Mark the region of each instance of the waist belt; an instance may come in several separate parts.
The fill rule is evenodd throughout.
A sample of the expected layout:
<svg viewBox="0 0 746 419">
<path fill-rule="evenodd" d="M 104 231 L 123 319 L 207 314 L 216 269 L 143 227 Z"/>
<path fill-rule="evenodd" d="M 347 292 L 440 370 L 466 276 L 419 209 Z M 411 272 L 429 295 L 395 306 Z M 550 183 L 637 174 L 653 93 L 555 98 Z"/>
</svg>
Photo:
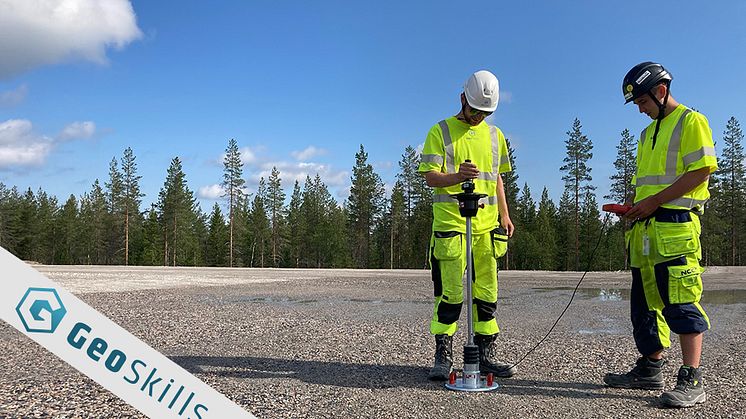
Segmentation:
<svg viewBox="0 0 746 419">
<path fill-rule="evenodd" d="M 664 208 L 661 207 L 656 210 L 650 218 L 655 217 L 655 221 L 658 222 L 683 223 L 692 221 L 691 213 L 695 210 L 676 209 Z"/>
</svg>

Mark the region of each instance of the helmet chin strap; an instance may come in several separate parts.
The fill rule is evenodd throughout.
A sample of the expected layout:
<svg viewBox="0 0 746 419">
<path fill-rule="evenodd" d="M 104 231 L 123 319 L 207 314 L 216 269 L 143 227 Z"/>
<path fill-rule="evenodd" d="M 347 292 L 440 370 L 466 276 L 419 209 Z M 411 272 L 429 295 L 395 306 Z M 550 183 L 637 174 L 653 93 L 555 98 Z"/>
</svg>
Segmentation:
<svg viewBox="0 0 746 419">
<path fill-rule="evenodd" d="M 654 148 L 656 143 L 657 136 L 662 119 L 665 117 L 665 111 L 666 107 L 669 97 L 670 90 L 669 88 L 670 84 L 666 83 L 666 92 L 663 103 L 662 103 L 653 95 L 651 91 L 648 91 L 648 94 L 656 104 L 658 107 L 659 112 L 656 118 L 657 122 L 652 141 L 652 148 Z"/>
</svg>

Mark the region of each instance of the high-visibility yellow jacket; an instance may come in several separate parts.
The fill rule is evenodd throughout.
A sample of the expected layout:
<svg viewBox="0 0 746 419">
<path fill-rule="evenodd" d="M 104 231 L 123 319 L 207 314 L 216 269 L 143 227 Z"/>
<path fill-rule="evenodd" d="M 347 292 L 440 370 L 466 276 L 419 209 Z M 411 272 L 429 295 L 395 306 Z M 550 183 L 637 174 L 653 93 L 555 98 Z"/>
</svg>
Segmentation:
<svg viewBox="0 0 746 419">
<path fill-rule="evenodd" d="M 655 145 L 652 140 L 655 129 L 656 120 L 643 130 L 638 141 L 636 164 L 636 172 L 631 182 L 635 187 L 635 203 L 664 190 L 685 173 L 708 167 L 711 173 L 718 169 L 711 130 L 705 116 L 682 105 L 678 105 L 676 109 L 664 118 L 661 122 Z M 708 182 L 707 180 L 683 196 L 663 204 L 662 207 L 676 209 L 693 209 L 702 213 L 704 203 L 709 199 Z"/>
<path fill-rule="evenodd" d="M 428 133 L 424 146 L 418 171 L 422 173 L 433 171 L 445 173 L 456 173 L 460 165 L 468 159 L 477 166 L 480 173 L 475 182 L 475 193 L 482 193 L 488 195 L 479 202 L 485 204 L 472 219 L 472 234 L 485 234 L 498 226 L 497 181 L 499 174 L 511 171 L 506 140 L 501 130 L 483 121 L 476 126 L 470 126 L 454 117 L 450 117 L 433 126 Z M 461 185 L 457 184 L 446 188 L 434 188 L 433 203 L 433 231 L 458 231 L 465 234 L 465 218 L 461 216 L 458 210 L 458 201 L 449 195 L 462 193 Z"/>
</svg>

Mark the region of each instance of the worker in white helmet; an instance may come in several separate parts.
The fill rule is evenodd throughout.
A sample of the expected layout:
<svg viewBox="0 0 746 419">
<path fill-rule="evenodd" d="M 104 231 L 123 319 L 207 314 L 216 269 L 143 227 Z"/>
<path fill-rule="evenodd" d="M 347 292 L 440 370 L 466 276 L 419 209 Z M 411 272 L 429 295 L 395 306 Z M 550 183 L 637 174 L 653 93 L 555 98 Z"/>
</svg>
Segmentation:
<svg viewBox="0 0 746 419">
<path fill-rule="evenodd" d="M 473 302 L 475 342 L 479 349 L 480 371 L 500 377 L 510 377 L 516 372 L 514 367 L 497 361 L 495 342 L 499 329 L 494 315 L 497 305 L 497 259 L 507 252 L 507 238 L 513 234 L 514 226 L 510 219 L 501 174 L 511 170 L 506 140 L 500 129 L 485 122 L 485 118 L 494 112 L 498 104 L 499 92 L 498 80 L 491 72 L 483 70 L 470 75 L 460 96 L 461 108 L 457 115 L 441 121 L 430 129 L 425 142 L 418 171 L 423 174 L 429 186 L 434 188 L 433 205 L 433 232 L 430 243 L 430 260 L 435 300 L 433 316 L 430 325 L 430 331 L 435 337 L 436 345 L 434 366 L 428 375 L 431 380 L 447 380 L 453 364 L 452 337 L 457 330 L 457 324 L 464 300 L 462 279 L 466 266 L 465 219 L 459 214 L 459 202 L 450 196 L 461 192 L 460 184 L 467 180 L 473 180 L 475 187 L 474 193 L 487 194 L 479 203 L 484 205 L 472 219 L 473 289 Z"/>
</svg>

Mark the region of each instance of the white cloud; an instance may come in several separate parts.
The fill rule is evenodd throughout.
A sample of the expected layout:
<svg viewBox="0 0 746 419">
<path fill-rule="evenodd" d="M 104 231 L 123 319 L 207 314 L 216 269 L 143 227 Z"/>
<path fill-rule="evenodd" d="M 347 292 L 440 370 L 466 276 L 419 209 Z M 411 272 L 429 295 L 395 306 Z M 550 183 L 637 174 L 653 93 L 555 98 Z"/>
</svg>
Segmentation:
<svg viewBox="0 0 746 419">
<path fill-rule="evenodd" d="M 500 92 L 499 103 L 508 104 L 512 103 L 513 98 L 513 94 L 509 91 L 501 90 Z"/>
<path fill-rule="evenodd" d="M 326 150 L 325 150 L 312 145 L 308 147 L 301 151 L 292 151 L 291 154 L 296 160 L 301 161 L 306 161 L 316 156 L 326 154 Z"/>
<path fill-rule="evenodd" d="M 95 124 L 91 121 L 81 122 L 75 122 L 67 125 L 57 137 L 52 137 L 35 132 L 31 121 L 23 119 L 12 119 L 0 123 L 0 170 L 20 167 L 39 166 L 44 164 L 47 158 L 57 145 L 64 141 L 89 138 L 96 133 Z"/>
<path fill-rule="evenodd" d="M 205 199 L 218 199 L 224 195 L 224 190 L 222 186 L 217 184 L 212 184 L 214 185 L 203 186 L 198 189 L 198 198 Z"/>
<path fill-rule="evenodd" d="M 256 155 L 256 151 L 258 150 L 252 150 L 252 149 L 248 147 L 244 147 L 239 149 L 239 150 L 241 157 L 241 163 L 244 165 L 251 164 L 255 162 L 257 158 Z"/>
<path fill-rule="evenodd" d="M 255 167 L 255 169 L 248 177 L 249 182 L 253 185 L 257 185 L 262 176 L 266 181 L 271 174 L 272 168 L 275 166 L 280 173 L 284 189 L 292 186 L 296 180 L 303 186 L 307 176 L 313 179 L 318 172 L 324 184 L 330 187 L 338 187 L 347 185 L 349 182 L 349 173 L 346 171 L 335 170 L 329 165 L 310 162 L 294 162 L 279 161 L 275 162 L 265 162 Z"/>
<path fill-rule="evenodd" d="M 96 131 L 96 127 L 94 122 L 90 121 L 85 121 L 83 122 L 74 122 L 66 126 L 62 131 L 58 137 L 59 140 L 64 141 L 76 139 L 86 139 L 90 138 L 94 135 Z"/>
<path fill-rule="evenodd" d="M 16 89 L 4 92 L 0 92 L 0 107 L 11 107 L 20 104 L 24 100 L 28 93 L 28 89 L 26 85 L 22 84 Z"/>
<path fill-rule="evenodd" d="M 3 0 L 0 16 L 0 64 L 0 79 L 6 79 L 38 66 L 57 63 L 72 59 L 83 59 L 99 64 L 107 64 L 106 50 L 109 46 L 120 50 L 129 43 L 142 37 L 132 5 L 128 0 L 60 0 L 56 1 L 42 0 Z"/>
<path fill-rule="evenodd" d="M 286 160 L 273 160 L 266 157 L 266 146 L 258 145 L 250 148 L 246 147 L 240 149 L 242 161 L 244 165 L 243 176 L 246 181 L 246 186 L 244 190 L 247 193 L 255 193 L 261 177 L 268 181 L 274 166 L 279 172 L 283 188 L 288 196 L 292 191 L 293 186 L 296 180 L 302 188 L 307 177 L 314 179 L 317 173 L 333 195 L 344 198 L 349 194 L 350 176 L 348 171 L 336 169 L 330 165 L 313 162 Z M 199 187 L 199 198 L 214 199 L 217 195 L 217 185 Z M 313 153 L 322 154 L 326 151 L 311 146 L 302 151 L 289 153 L 296 159 L 300 157 L 309 158 Z M 220 159 L 221 167 L 225 157 L 224 153 Z M 301 153 L 308 153 L 302 157 Z"/>
<path fill-rule="evenodd" d="M 32 123 L 27 120 L 9 120 L 0 123 L 0 169 L 7 169 L 12 167 L 25 166 L 38 166 L 44 163 L 53 146 L 53 140 L 48 137 L 34 133 Z"/>
<path fill-rule="evenodd" d="M 241 160 L 241 165 L 251 165 L 257 161 L 257 153 L 263 148 L 260 146 L 254 148 L 246 147 L 239 148 L 239 152 Z M 221 167 L 223 167 L 227 153 L 223 153 L 220 158 L 214 161 L 209 161 L 209 164 L 216 164 Z"/>
</svg>

